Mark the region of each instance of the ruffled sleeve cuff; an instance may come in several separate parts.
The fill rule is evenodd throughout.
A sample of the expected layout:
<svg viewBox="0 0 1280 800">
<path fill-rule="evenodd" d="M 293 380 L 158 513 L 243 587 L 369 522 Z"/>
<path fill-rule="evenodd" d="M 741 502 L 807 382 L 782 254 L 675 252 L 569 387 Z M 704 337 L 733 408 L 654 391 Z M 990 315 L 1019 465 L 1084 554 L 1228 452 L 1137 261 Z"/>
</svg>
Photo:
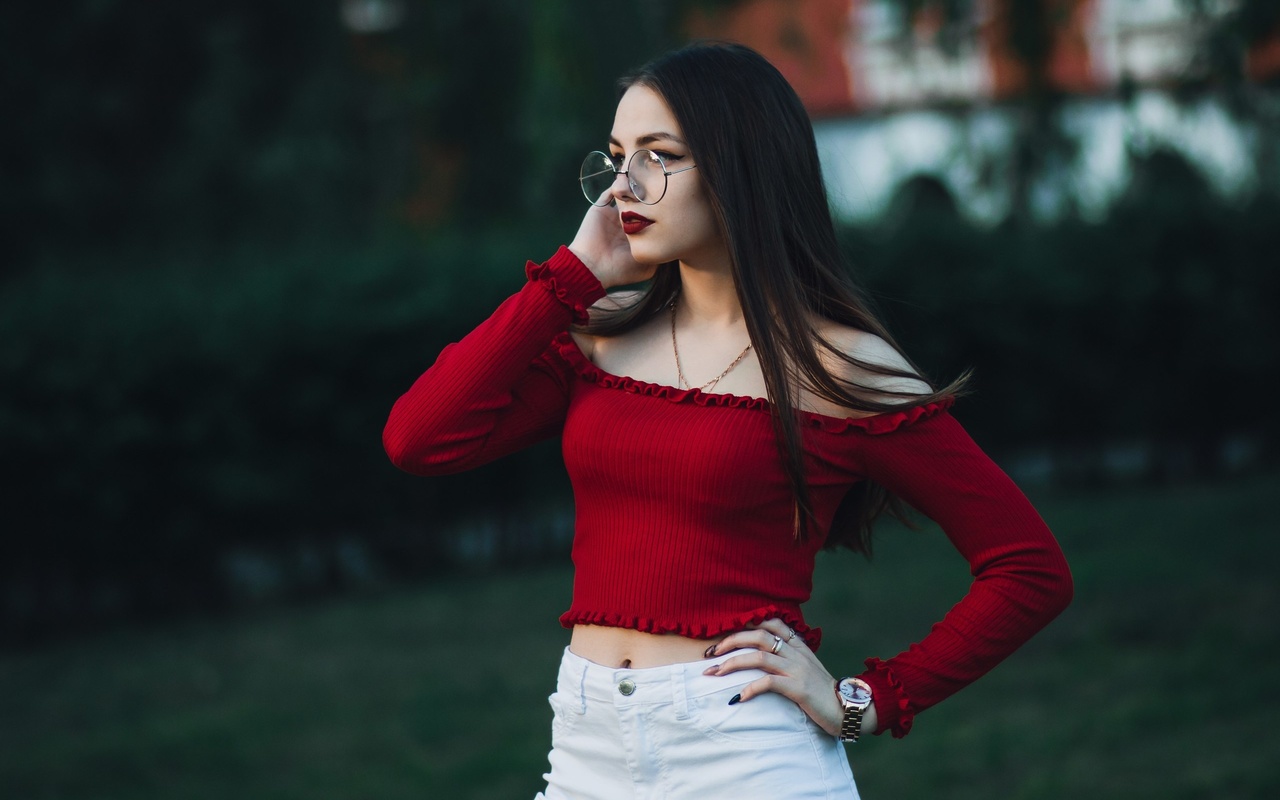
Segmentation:
<svg viewBox="0 0 1280 800">
<path fill-rule="evenodd" d="M 866 660 L 867 671 L 858 676 L 872 687 L 872 693 L 878 719 L 877 735 L 889 730 L 895 738 L 902 738 L 910 732 L 914 721 L 915 709 L 906 693 L 904 688 L 890 667 L 879 659 L 873 657 Z"/>
<path fill-rule="evenodd" d="M 591 271 L 565 246 L 561 246 L 551 258 L 541 264 L 530 261 L 526 266 L 526 275 L 530 281 L 541 283 L 563 304 L 571 310 L 574 323 L 580 324 L 588 322 L 588 308 L 605 295 L 605 289 Z"/>
</svg>

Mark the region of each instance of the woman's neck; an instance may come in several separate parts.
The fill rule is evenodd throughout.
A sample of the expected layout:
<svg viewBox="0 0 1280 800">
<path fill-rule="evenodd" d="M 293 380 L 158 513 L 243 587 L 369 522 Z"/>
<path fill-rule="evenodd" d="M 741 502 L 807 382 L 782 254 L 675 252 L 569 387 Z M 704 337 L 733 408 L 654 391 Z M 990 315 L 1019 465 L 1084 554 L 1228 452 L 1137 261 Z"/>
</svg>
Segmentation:
<svg viewBox="0 0 1280 800">
<path fill-rule="evenodd" d="M 708 261 L 700 261 L 696 265 L 682 260 L 679 265 L 681 281 L 681 288 L 678 302 L 682 308 L 681 317 L 698 325 L 709 325 L 717 327 L 737 327 L 743 321 L 743 314 L 726 253 L 724 258 Z"/>
</svg>

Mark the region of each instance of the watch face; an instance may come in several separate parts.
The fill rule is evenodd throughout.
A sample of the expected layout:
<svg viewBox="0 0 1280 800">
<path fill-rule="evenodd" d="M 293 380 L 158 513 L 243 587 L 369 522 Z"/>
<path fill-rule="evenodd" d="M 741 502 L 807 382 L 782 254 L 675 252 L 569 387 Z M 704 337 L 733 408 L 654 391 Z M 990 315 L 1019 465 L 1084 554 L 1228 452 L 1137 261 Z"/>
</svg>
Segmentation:
<svg viewBox="0 0 1280 800">
<path fill-rule="evenodd" d="M 869 704 L 871 700 L 871 694 L 867 688 L 859 682 L 849 679 L 843 679 L 838 686 L 839 692 L 846 702 L 858 706 L 864 706 Z"/>
</svg>

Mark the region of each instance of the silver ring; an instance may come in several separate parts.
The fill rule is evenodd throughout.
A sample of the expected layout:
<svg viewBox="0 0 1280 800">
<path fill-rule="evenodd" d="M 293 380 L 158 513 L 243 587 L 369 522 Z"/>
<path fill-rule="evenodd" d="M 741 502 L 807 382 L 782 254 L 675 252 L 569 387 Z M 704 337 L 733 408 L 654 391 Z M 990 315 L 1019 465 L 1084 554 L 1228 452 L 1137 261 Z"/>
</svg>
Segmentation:
<svg viewBox="0 0 1280 800">
<path fill-rule="evenodd" d="M 774 643 L 771 651 L 774 655 L 778 655 L 782 647 L 783 643 L 783 639 L 778 636 L 774 636 Z"/>
<path fill-rule="evenodd" d="M 796 630 L 788 628 L 789 632 L 789 635 L 785 641 L 788 643 L 797 636 Z"/>
</svg>

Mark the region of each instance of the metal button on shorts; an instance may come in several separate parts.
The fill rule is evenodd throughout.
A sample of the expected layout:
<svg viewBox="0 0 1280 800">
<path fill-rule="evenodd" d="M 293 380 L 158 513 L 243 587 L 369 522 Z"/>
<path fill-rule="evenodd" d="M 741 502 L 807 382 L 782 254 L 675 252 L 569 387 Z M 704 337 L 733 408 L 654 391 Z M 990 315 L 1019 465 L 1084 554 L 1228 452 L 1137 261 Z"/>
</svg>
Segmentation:
<svg viewBox="0 0 1280 800">
<path fill-rule="evenodd" d="M 623 679 L 618 685 L 618 689 L 621 694 L 625 696 L 629 696 L 633 694 L 636 688 L 636 684 L 630 679 Z"/>
</svg>

